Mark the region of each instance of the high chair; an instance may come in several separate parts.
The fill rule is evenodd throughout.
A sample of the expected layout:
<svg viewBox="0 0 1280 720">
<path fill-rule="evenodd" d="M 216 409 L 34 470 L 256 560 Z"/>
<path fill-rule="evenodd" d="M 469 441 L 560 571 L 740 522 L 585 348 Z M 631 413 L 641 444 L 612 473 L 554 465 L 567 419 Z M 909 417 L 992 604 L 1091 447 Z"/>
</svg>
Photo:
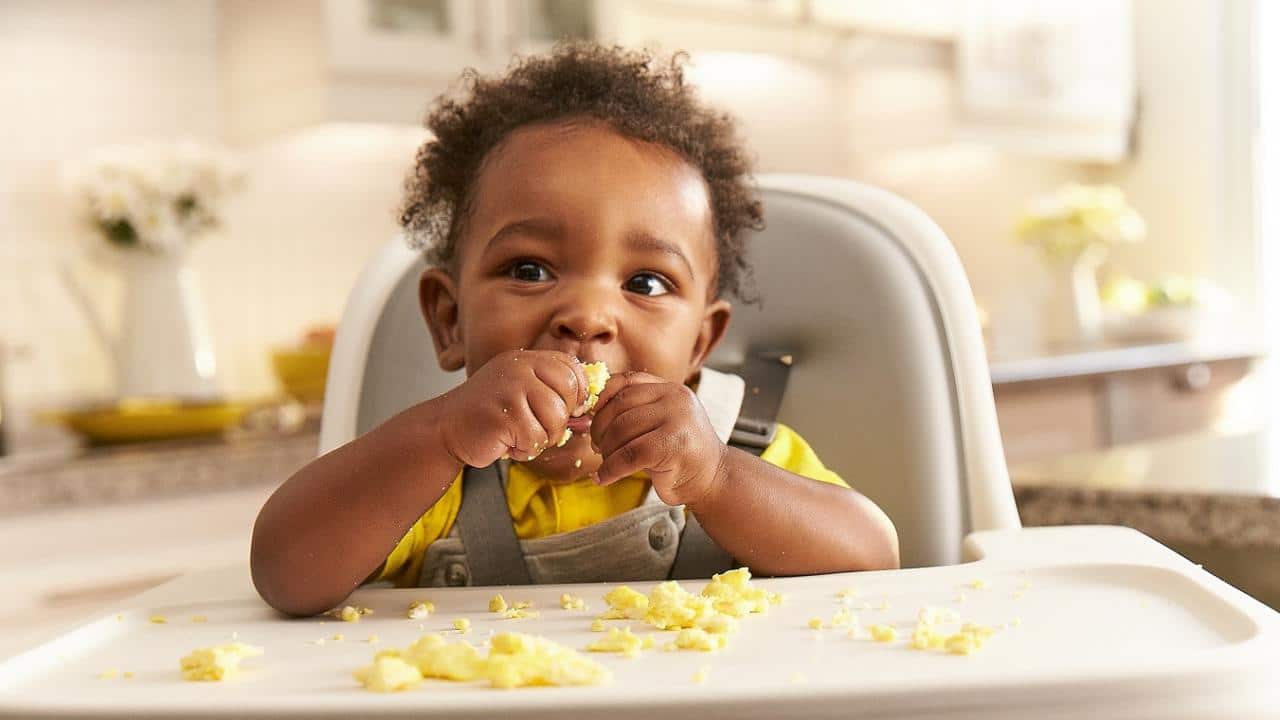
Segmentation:
<svg viewBox="0 0 1280 720">
<path fill-rule="evenodd" d="M 827 465 L 884 509 L 896 525 L 904 567 L 958 563 L 963 538 L 972 531 L 1017 528 L 1019 522 L 1005 466 L 975 303 L 959 259 L 943 232 L 920 210 L 887 192 L 835 178 L 773 175 L 758 178 L 768 226 L 748 246 L 761 306 L 737 303 L 727 336 L 710 360 L 709 366 L 733 373 L 756 351 L 790 355 L 793 360 L 778 419 L 798 429 Z M 321 431 L 321 453 L 340 446 L 411 405 L 444 392 L 465 378 L 439 369 L 418 302 L 418 278 L 425 266 L 421 256 L 397 238 L 384 247 L 360 276 L 343 318 L 332 353 Z"/>
<path fill-rule="evenodd" d="M 1020 528 L 1002 454 L 975 308 L 961 265 L 943 233 L 921 211 L 887 193 L 847 181 L 799 176 L 760 177 L 768 224 L 751 249 L 763 307 L 737 306 L 729 335 L 712 360 L 715 367 L 747 376 L 734 386 L 745 416 L 736 423 L 739 436 L 766 437 L 779 382 L 779 357 L 792 360 L 778 415 L 810 440 L 824 461 L 883 507 L 897 524 L 905 570 L 752 580 L 787 599 L 766 614 L 743 617 L 727 648 L 717 653 L 647 651 L 634 659 L 603 658 L 615 678 L 601 686 L 494 691 L 476 684 L 438 681 L 391 696 L 372 696 L 354 683 L 350 673 L 380 649 L 405 647 L 425 632 L 453 633 L 454 617 L 474 623 L 473 643 L 485 643 L 485 631 L 534 633 L 579 650 L 599 636 L 588 628 L 611 584 L 523 585 L 503 590 L 542 611 L 541 617 L 511 621 L 486 611 L 492 587 L 359 588 L 346 602 L 375 611 L 360 623 L 285 621 L 256 596 L 245 564 L 185 576 L 111 608 L 86 624 L 0 664 L 0 717 L 378 717 L 679 718 L 865 717 L 994 720 L 1002 718 L 1217 719 L 1280 717 L 1280 616 L 1138 532 L 1118 527 Z M 396 240 L 371 260 L 353 291 L 334 347 L 321 434 L 322 452 L 345 443 L 404 407 L 445 391 L 462 377 L 440 372 L 415 298 L 420 256 Z M 232 683 L 203 688 L 178 680 L 178 657 L 229 638 L 267 647 Z M 923 618 L 948 618 L 931 627 L 961 636 L 956 648 L 915 647 Z M 406 620 L 405 606 L 429 596 L 437 611 L 423 620 Z M 590 612 L 560 608 L 561 592 L 586 598 Z M 97 680 L 104 668 L 136 670 L 134 680 Z M 382 638 L 376 647 L 355 645 L 370 632 Z M 155 614 L 172 618 L 166 626 L 147 622 Z M 645 593 L 657 583 L 635 583 Z"/>
</svg>

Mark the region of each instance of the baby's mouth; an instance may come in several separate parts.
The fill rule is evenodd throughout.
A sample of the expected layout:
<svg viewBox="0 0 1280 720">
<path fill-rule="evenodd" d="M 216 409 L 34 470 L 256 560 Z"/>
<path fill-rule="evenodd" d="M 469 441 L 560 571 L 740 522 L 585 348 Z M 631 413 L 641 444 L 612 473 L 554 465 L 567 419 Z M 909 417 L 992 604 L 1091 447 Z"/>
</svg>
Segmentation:
<svg viewBox="0 0 1280 720">
<path fill-rule="evenodd" d="M 592 415 L 583 415 L 578 417 L 574 417 L 570 419 L 567 425 L 569 430 L 576 434 L 584 435 L 588 433 L 591 425 L 592 419 Z"/>
</svg>

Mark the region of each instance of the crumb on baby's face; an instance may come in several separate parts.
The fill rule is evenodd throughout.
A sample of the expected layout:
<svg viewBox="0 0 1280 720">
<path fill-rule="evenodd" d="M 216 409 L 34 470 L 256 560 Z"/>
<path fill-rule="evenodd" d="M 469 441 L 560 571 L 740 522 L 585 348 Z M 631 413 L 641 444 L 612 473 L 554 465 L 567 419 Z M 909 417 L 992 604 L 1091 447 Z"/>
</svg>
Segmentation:
<svg viewBox="0 0 1280 720">
<path fill-rule="evenodd" d="M 728 327 L 730 304 L 715 297 L 717 259 L 712 210 L 705 181 L 696 169 L 667 149 L 621 136 L 599 123 L 584 121 L 528 126 L 515 131 L 484 160 L 461 230 L 454 269 L 429 269 L 421 280 L 424 311 L 436 342 L 441 367 L 473 372 L 497 354 L 521 348 L 559 350 L 589 361 L 605 361 L 611 372 L 644 371 L 676 383 L 689 381 Z M 538 469 L 552 475 L 585 475 L 599 463 L 586 436 L 575 436 L 568 444 L 540 455 Z"/>
</svg>

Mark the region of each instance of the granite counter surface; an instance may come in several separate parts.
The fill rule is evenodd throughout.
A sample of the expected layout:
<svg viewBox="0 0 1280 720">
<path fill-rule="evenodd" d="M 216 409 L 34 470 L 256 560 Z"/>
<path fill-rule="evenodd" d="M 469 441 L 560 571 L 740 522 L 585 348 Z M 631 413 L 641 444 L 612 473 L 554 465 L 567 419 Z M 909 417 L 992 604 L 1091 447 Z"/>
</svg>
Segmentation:
<svg viewBox="0 0 1280 720">
<path fill-rule="evenodd" d="M 278 484 L 317 455 L 318 436 L 309 432 L 290 435 L 273 435 L 209 441 L 194 441 L 89 449 L 65 455 L 5 462 L 0 468 L 0 517 L 72 506 L 121 503 Z"/>
</svg>

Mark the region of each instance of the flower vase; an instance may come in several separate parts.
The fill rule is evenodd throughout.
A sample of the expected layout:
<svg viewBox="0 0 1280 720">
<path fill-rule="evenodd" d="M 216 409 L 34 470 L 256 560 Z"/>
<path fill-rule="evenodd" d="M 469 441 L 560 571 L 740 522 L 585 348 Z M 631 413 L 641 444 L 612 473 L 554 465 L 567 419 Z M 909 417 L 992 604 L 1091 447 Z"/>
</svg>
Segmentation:
<svg viewBox="0 0 1280 720">
<path fill-rule="evenodd" d="M 1103 321 L 1097 278 L 1098 269 L 1105 258 L 1105 248 L 1091 248 L 1071 258 L 1063 259 L 1049 263 L 1050 289 L 1046 304 L 1046 334 L 1050 345 L 1062 348 L 1071 348 L 1095 345 L 1101 341 Z"/>
<path fill-rule="evenodd" d="M 123 398 L 156 397 L 202 400 L 214 399 L 221 393 L 216 380 L 215 358 L 195 275 L 182 253 L 161 253 L 136 250 L 123 252 L 115 251 L 106 256 L 122 280 L 123 291 L 117 333 L 111 333 L 99 309 L 68 264 L 63 265 L 61 274 L 73 301 L 79 305 L 94 335 L 112 362 L 118 395 Z"/>
<path fill-rule="evenodd" d="M 120 267 L 124 290 L 115 358 L 119 392 L 121 396 L 175 396 L 184 398 L 209 399 L 218 395 L 215 357 L 195 273 L 182 253 L 166 254 L 134 252 L 122 254 Z"/>
</svg>

